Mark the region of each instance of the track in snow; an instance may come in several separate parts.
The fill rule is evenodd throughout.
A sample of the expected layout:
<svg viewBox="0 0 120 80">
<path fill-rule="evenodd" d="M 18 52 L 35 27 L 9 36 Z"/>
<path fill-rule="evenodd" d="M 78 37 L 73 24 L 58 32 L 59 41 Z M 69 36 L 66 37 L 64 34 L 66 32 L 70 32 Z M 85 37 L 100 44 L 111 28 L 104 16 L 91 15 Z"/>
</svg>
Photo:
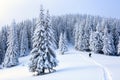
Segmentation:
<svg viewBox="0 0 120 80">
<path fill-rule="evenodd" d="M 98 66 L 103 70 L 103 80 L 112 80 L 111 74 L 110 73 L 108 69 L 108 68 L 97 62 L 93 59 L 91 57 L 90 59 L 85 57 L 85 56 L 81 54 L 81 58 L 82 56 L 85 60 L 90 61 L 91 61 Z"/>
<path fill-rule="evenodd" d="M 111 74 L 110 73 L 108 69 L 109 68 L 107 68 L 101 64 L 92 59 L 93 62 L 104 70 L 103 71 L 104 80 L 112 80 Z"/>
</svg>

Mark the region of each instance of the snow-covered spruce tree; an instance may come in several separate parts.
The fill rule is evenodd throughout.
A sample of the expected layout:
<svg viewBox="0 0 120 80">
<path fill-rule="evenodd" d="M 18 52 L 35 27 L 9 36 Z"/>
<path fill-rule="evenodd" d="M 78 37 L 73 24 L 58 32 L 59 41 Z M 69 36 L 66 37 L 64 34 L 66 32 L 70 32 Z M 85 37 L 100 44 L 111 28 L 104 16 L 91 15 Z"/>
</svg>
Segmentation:
<svg viewBox="0 0 120 80">
<path fill-rule="evenodd" d="M 18 40 L 16 26 L 17 28 L 15 21 L 13 21 L 12 26 L 11 24 L 10 29 L 8 37 L 8 41 L 6 42 L 8 42 L 7 46 L 8 46 L 5 56 L 3 64 L 4 67 L 11 67 L 17 65 L 19 63 L 18 59 L 19 55 L 18 50 Z"/>
<path fill-rule="evenodd" d="M 64 34 L 62 33 L 60 34 L 59 43 L 59 48 L 60 54 L 65 54 L 63 53 L 67 51 L 67 44 L 65 38 L 66 40 L 65 36 L 66 38 L 65 32 Z"/>
<path fill-rule="evenodd" d="M 120 23 L 115 20 L 114 19 L 111 23 L 112 29 L 113 37 L 115 48 L 116 54 L 114 55 L 120 55 L 118 52 L 118 48 L 119 40 L 120 28 Z"/>
<path fill-rule="evenodd" d="M 89 44 L 91 45 L 89 47 L 91 48 L 89 49 L 96 53 L 98 53 L 102 52 L 103 44 L 103 43 L 101 39 L 101 35 L 97 30 L 96 32 L 92 32 L 90 36 L 90 43 Z"/>
<path fill-rule="evenodd" d="M 64 54 L 64 51 L 63 46 L 64 45 L 63 41 L 64 43 L 63 38 L 63 33 L 61 33 L 59 39 L 59 48 L 60 54 Z"/>
<path fill-rule="evenodd" d="M 79 39 L 78 41 L 79 31 L 79 23 L 78 21 L 75 25 L 74 33 L 75 37 L 74 40 L 75 38 L 74 42 L 75 40 L 74 44 L 76 44 L 74 46 L 77 51 L 78 49 L 78 43 Z"/>
<path fill-rule="evenodd" d="M 120 36 L 119 39 L 117 47 L 117 55 L 120 55 Z"/>
<path fill-rule="evenodd" d="M 65 51 L 68 51 L 67 44 L 68 46 L 68 42 L 66 33 L 65 31 L 63 36 L 64 38 L 65 47 Z"/>
<path fill-rule="evenodd" d="M 3 51 L 1 46 L 1 42 L 0 45 L 0 65 L 3 61 L 4 56 Z"/>
<path fill-rule="evenodd" d="M 90 44 L 89 43 L 90 38 L 90 34 L 91 30 L 94 30 L 92 24 L 93 26 L 92 21 L 92 20 L 91 16 L 87 16 L 86 20 L 85 21 L 85 25 L 83 31 L 84 29 L 83 40 L 83 45 L 82 43 L 83 47 L 82 48 L 81 46 L 82 50 L 87 51 L 91 50 L 89 48 Z"/>
<path fill-rule="evenodd" d="M 29 49 L 32 49 L 32 40 L 31 42 L 32 34 L 31 30 L 32 26 L 33 26 L 31 21 L 30 20 L 26 20 L 25 22 L 24 20 L 24 26 L 25 24 L 27 28 L 28 40 L 28 45 Z"/>
<path fill-rule="evenodd" d="M 20 51 L 21 43 L 22 35 L 22 31 L 24 26 L 24 22 L 23 21 L 21 22 L 18 24 L 17 23 L 18 33 L 18 39 L 19 49 L 19 53 Z M 20 52 L 19 55 L 20 57 Z"/>
<path fill-rule="evenodd" d="M 55 54 L 53 50 L 52 49 L 52 45 L 50 43 L 50 39 L 49 41 L 51 34 L 50 36 L 50 32 L 49 29 L 50 31 L 50 26 L 48 25 L 48 21 L 44 21 L 49 19 L 46 18 L 45 20 L 44 9 L 41 7 L 43 6 L 41 6 L 39 18 L 39 23 L 38 23 L 33 36 L 33 49 L 31 51 L 31 57 L 30 61 L 29 70 L 32 72 L 37 72 L 37 75 L 43 74 L 45 73 L 45 69 L 49 70 L 50 71 L 54 69 L 52 68 L 57 66 L 57 62 Z"/>
<path fill-rule="evenodd" d="M 46 22 L 46 24 L 44 25 L 46 25 L 48 30 L 47 31 L 49 34 L 49 43 L 50 43 L 52 48 L 55 49 L 57 49 L 57 44 L 55 43 L 57 43 L 55 39 L 55 35 L 54 37 L 55 32 L 51 24 L 51 18 L 49 12 L 50 11 L 47 11 L 45 20 Z"/>
<path fill-rule="evenodd" d="M 3 28 L 2 26 L 1 35 L 1 41 L 2 45 L 1 43 L 3 50 L 4 55 L 7 49 L 7 40 L 8 32 L 7 34 L 8 30 L 7 27 L 9 26 L 4 26 Z"/>
<path fill-rule="evenodd" d="M 45 21 L 45 53 L 44 57 L 45 61 L 44 66 L 45 64 L 45 68 L 49 70 L 49 72 L 51 72 L 55 69 L 52 68 L 57 66 L 57 61 L 56 56 L 54 50 L 55 47 L 56 46 L 55 42 L 52 41 L 55 41 L 53 35 L 53 31 L 50 21 L 50 16 L 49 11 L 47 11 Z M 55 45 L 55 46 L 54 46 L 54 45 Z"/>
<path fill-rule="evenodd" d="M 33 48 L 30 53 L 31 55 L 29 67 L 29 70 L 32 72 L 38 72 L 38 75 L 41 74 L 45 73 L 44 72 L 44 68 L 45 70 L 44 65 L 44 60 L 43 56 L 45 55 L 45 22 L 44 15 L 43 11 L 44 11 L 41 5 L 40 13 L 38 21 L 37 26 L 34 32 L 33 39 Z"/>
<path fill-rule="evenodd" d="M 36 23 L 37 19 L 35 18 L 36 19 L 32 19 L 32 25 L 30 31 L 31 35 L 30 42 L 29 40 L 28 38 L 28 42 L 30 43 L 29 45 L 29 47 L 30 45 L 29 50 L 31 50 L 33 45 L 32 46 L 33 42 L 32 44 L 32 38 L 34 34 L 34 32 L 36 28 Z"/>
<path fill-rule="evenodd" d="M 21 40 L 20 51 L 20 55 L 21 57 L 24 56 L 28 55 L 28 37 L 26 25 L 25 24 L 22 30 Z"/>
<path fill-rule="evenodd" d="M 90 40 L 89 44 L 91 45 L 89 46 L 91 51 L 95 52 L 96 53 L 103 53 L 102 48 L 103 48 L 103 44 L 102 35 L 103 37 L 102 32 L 101 24 L 102 23 L 98 22 L 96 27 L 96 31 L 91 31 Z"/>
<path fill-rule="evenodd" d="M 3 61 L 5 56 L 5 54 L 7 47 L 7 26 L 6 26 L 2 27 L 2 28 L 0 32 L 0 65 Z"/>
<path fill-rule="evenodd" d="M 76 33 L 77 37 L 78 40 L 76 49 L 81 50 L 79 51 L 84 51 L 86 48 L 86 43 L 87 43 L 85 39 L 85 33 L 84 28 L 85 24 L 85 20 L 81 21 L 81 23 L 79 24 L 78 31 L 79 29 L 78 33 L 77 35 Z M 77 29 L 77 28 L 76 27 L 76 29 Z"/>
<path fill-rule="evenodd" d="M 113 37 L 112 33 L 108 24 L 107 23 L 104 30 L 103 43 L 103 50 L 104 54 L 109 55 L 115 55 L 115 51 L 116 53 L 115 48 L 113 38 Z"/>
<path fill-rule="evenodd" d="M 2 37 L 1 33 L 2 35 L 2 33 L 0 31 L 0 64 L 3 62 L 4 56 L 5 53 L 4 53 L 2 45 L 2 39 L 1 41 Z"/>
</svg>

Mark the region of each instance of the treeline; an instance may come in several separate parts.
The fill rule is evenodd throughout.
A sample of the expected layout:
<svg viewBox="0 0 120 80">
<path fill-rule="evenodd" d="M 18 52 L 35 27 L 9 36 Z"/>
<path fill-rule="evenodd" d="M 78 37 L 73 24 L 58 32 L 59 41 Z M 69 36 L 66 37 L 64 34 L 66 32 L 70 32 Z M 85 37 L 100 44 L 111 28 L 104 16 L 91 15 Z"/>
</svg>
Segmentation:
<svg viewBox="0 0 120 80">
<path fill-rule="evenodd" d="M 54 41 L 55 44 L 53 45 L 55 49 L 58 49 L 59 43 L 60 34 L 62 33 L 65 35 L 66 35 L 67 42 L 72 44 L 74 45 L 76 50 L 85 51 L 92 51 L 96 53 L 104 54 L 109 55 L 120 55 L 120 21 L 119 19 L 107 18 L 96 16 L 87 15 L 83 15 L 75 14 L 77 15 L 70 14 L 68 15 L 56 16 L 52 16 L 51 19 L 51 27 L 52 25 L 54 35 L 53 36 L 55 40 Z M 3 26 L 0 32 L 0 63 L 2 63 L 4 59 L 4 57 L 7 52 L 8 47 L 10 42 L 8 41 L 15 39 L 16 39 L 17 43 L 13 45 L 13 46 L 17 44 L 17 53 L 20 57 L 28 55 L 28 53 L 32 48 L 32 39 L 38 20 L 37 18 L 30 20 L 26 20 L 19 23 L 15 23 L 15 20 L 11 25 Z M 14 26 L 13 30 L 11 32 L 11 27 Z M 16 34 L 17 35 L 10 35 L 10 33 Z M 10 37 L 12 36 L 12 38 Z M 15 32 L 12 32 L 13 31 Z"/>
<path fill-rule="evenodd" d="M 85 51 L 92 51 L 96 53 L 102 54 L 111 55 L 117 56 L 120 55 L 120 21 L 119 19 L 111 18 L 106 18 L 98 16 L 85 15 L 81 15 L 77 14 L 79 15 L 65 15 L 61 16 L 53 17 L 52 24 L 55 29 L 56 33 L 55 32 L 56 40 L 59 41 L 60 32 L 61 33 L 66 33 L 67 38 L 68 42 L 73 44 L 76 50 Z"/>
</svg>

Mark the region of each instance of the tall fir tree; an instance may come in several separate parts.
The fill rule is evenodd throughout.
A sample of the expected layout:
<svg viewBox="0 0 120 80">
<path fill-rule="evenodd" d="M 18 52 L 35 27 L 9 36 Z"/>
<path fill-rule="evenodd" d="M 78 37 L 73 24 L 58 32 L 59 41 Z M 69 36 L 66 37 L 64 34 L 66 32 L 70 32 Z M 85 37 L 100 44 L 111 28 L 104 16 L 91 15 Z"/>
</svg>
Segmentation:
<svg viewBox="0 0 120 80">
<path fill-rule="evenodd" d="M 109 55 L 115 55 L 116 51 L 115 50 L 114 42 L 112 33 L 108 24 L 107 23 L 104 30 L 103 43 L 103 50 L 104 54 Z"/>
<path fill-rule="evenodd" d="M 31 53 L 31 56 L 29 68 L 31 72 L 38 72 L 38 74 L 44 73 L 44 60 L 43 56 L 45 55 L 45 51 L 44 53 L 45 49 L 45 37 L 44 39 L 45 33 L 45 24 L 44 15 L 43 11 L 44 11 L 42 7 L 43 6 L 41 6 L 39 18 L 36 29 L 35 30 L 33 37 L 33 48 L 30 53 Z"/>
<path fill-rule="evenodd" d="M 2 27 L 2 28 L 0 32 L 0 65 L 3 61 L 5 56 L 5 54 L 7 47 L 7 26 L 6 26 Z"/>
<path fill-rule="evenodd" d="M 76 44 L 74 46 L 77 51 L 78 49 L 78 43 L 79 39 L 78 41 L 79 29 L 79 25 L 78 21 L 75 25 L 74 32 L 75 37 L 74 40 L 75 38 L 74 42 L 75 40 L 74 44 Z"/>
<path fill-rule="evenodd" d="M 4 60 L 3 65 L 5 67 L 11 67 L 17 65 L 19 63 L 18 58 L 19 58 L 18 45 L 18 40 L 16 26 L 17 28 L 15 21 L 13 21 L 12 26 L 11 24 L 10 29 L 8 37 L 8 41 L 6 42 L 8 42 L 7 47 L 8 45 L 7 49 Z"/>
<path fill-rule="evenodd" d="M 79 29 L 78 27 L 79 31 L 77 38 L 78 36 L 78 44 L 77 49 L 81 51 L 83 51 L 88 48 L 85 47 L 89 45 L 86 45 L 87 41 L 86 43 L 87 40 L 85 38 L 85 33 L 84 28 L 85 24 L 85 20 L 83 20 L 79 25 Z"/>
<path fill-rule="evenodd" d="M 61 53 L 63 56 L 64 52 L 68 51 L 67 50 L 67 43 L 65 42 L 68 42 L 64 39 L 66 39 L 66 34 L 64 33 L 65 34 L 61 33 L 60 35 L 59 42 L 59 47 L 60 55 Z"/>
<path fill-rule="evenodd" d="M 56 58 L 56 56 L 54 50 L 55 46 L 52 45 L 56 45 L 55 42 L 52 41 L 55 41 L 53 35 L 53 30 L 51 25 L 50 24 L 50 15 L 48 10 L 46 15 L 45 22 L 45 56 L 44 57 L 45 61 L 44 66 L 45 64 L 45 68 L 49 70 L 49 72 L 51 72 L 55 69 L 52 68 L 57 66 L 57 62 L 58 62 Z"/>
<path fill-rule="evenodd" d="M 20 51 L 20 55 L 21 57 L 24 56 L 28 55 L 28 49 L 29 51 L 28 46 L 28 39 L 27 28 L 25 24 L 22 30 L 21 40 Z"/>
<path fill-rule="evenodd" d="M 91 45 L 89 47 L 91 48 L 89 49 L 96 53 L 101 53 L 102 52 L 103 44 L 103 43 L 101 39 L 101 34 L 97 31 L 95 32 L 91 32 L 90 39 L 90 43 L 89 44 Z"/>
<path fill-rule="evenodd" d="M 0 45 L 0 65 L 3 61 L 4 57 L 3 51 L 1 46 L 1 42 Z"/>
<path fill-rule="evenodd" d="M 48 30 L 49 36 L 50 40 L 49 38 L 49 43 L 53 45 L 50 46 L 54 49 L 57 49 L 57 45 L 56 42 L 57 44 L 54 34 L 55 36 L 55 32 L 51 23 L 51 19 L 48 9 L 47 11 L 45 21 L 45 27 L 46 25 Z"/>
<path fill-rule="evenodd" d="M 63 34 L 65 45 L 65 51 L 68 51 L 68 46 L 67 48 L 68 43 L 67 36 L 66 34 L 68 33 L 64 32 L 64 36 Z"/>
<path fill-rule="evenodd" d="M 4 26 L 3 28 L 2 26 L 1 39 L 3 51 L 4 55 L 7 49 L 7 42 L 8 30 L 8 26 Z"/>
<path fill-rule="evenodd" d="M 0 65 L 3 61 L 4 57 L 5 52 L 4 54 L 2 43 L 3 43 L 1 39 L 2 39 L 2 33 L 0 31 Z"/>
<path fill-rule="evenodd" d="M 89 48 L 90 44 L 89 43 L 90 37 L 91 25 L 91 17 L 89 16 L 88 15 L 85 21 L 85 25 L 83 29 L 84 30 L 83 39 L 82 37 L 83 41 L 81 49 L 82 47 L 82 50 L 87 51 L 91 50 Z"/>
<path fill-rule="evenodd" d="M 50 32 L 50 28 L 49 28 L 50 26 L 48 25 L 48 21 L 45 21 L 44 9 L 41 7 L 43 6 L 41 6 L 39 18 L 39 23 L 37 24 L 37 28 L 35 30 L 33 38 L 33 49 L 31 51 L 31 56 L 30 63 L 29 67 L 30 71 L 35 72 L 37 72 L 37 75 L 43 74 L 45 73 L 45 69 L 48 69 L 49 71 L 53 70 L 54 69 L 52 68 L 57 66 L 57 62 L 55 54 L 52 49 L 50 42 L 50 35 L 51 37 Z M 47 18 L 46 20 L 48 20 Z"/>
<path fill-rule="evenodd" d="M 117 47 L 117 55 L 120 55 L 120 36 L 119 39 Z"/>
</svg>

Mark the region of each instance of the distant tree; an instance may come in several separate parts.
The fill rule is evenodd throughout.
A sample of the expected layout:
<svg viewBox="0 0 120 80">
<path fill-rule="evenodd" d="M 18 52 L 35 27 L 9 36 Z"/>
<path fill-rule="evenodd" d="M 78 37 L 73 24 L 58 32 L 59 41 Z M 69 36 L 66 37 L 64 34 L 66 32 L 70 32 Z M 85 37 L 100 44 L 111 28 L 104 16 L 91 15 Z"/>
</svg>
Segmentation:
<svg viewBox="0 0 120 80">
<path fill-rule="evenodd" d="M 3 61 L 4 57 L 5 54 L 3 50 L 2 43 L 2 39 L 1 41 L 2 37 L 1 33 L 2 35 L 2 33 L 0 31 L 0 65 Z"/>
<path fill-rule="evenodd" d="M 79 38 L 78 40 L 79 36 L 78 38 L 79 34 L 79 25 L 78 21 L 75 25 L 74 32 L 75 36 L 74 40 L 75 38 L 74 42 L 75 40 L 74 45 L 76 46 L 74 46 L 77 51 L 78 49 L 78 44 Z"/>
<path fill-rule="evenodd" d="M 117 47 L 117 55 L 120 55 L 120 36 L 119 39 Z"/>
<path fill-rule="evenodd" d="M 64 32 L 63 38 L 64 36 L 65 48 L 66 46 L 65 51 L 68 51 L 68 47 L 67 49 L 68 42 L 66 32 Z"/>
<path fill-rule="evenodd" d="M 31 51 L 31 56 L 30 63 L 29 67 L 30 71 L 35 72 L 37 72 L 37 75 L 40 75 L 45 73 L 45 69 L 49 70 L 50 73 L 52 69 L 53 72 L 53 67 L 56 67 L 57 66 L 57 62 L 55 54 L 53 50 L 52 51 L 52 46 L 50 42 L 50 29 L 51 29 L 49 25 L 48 24 L 47 17 L 45 20 L 44 10 L 41 6 L 39 18 L 39 23 L 38 23 L 34 33 L 33 40 L 33 49 Z"/>
<path fill-rule="evenodd" d="M 93 52 L 98 53 L 102 52 L 103 45 L 103 41 L 101 39 L 102 36 L 101 35 L 97 30 L 96 32 L 92 32 L 90 36 L 90 41 L 89 45 L 90 43 L 90 48 Z"/>
<path fill-rule="evenodd" d="M 85 25 L 83 29 L 84 32 L 83 37 L 83 44 L 82 42 L 83 47 L 81 47 L 83 51 L 89 51 L 89 46 L 90 46 L 89 42 L 90 38 L 91 24 L 91 16 L 87 16 L 86 20 L 85 21 Z"/>
<path fill-rule="evenodd" d="M 78 32 L 80 33 L 76 34 L 77 36 L 78 41 L 77 46 L 76 48 L 81 51 L 83 51 L 87 49 L 88 49 L 87 41 L 86 37 L 87 37 L 85 34 L 84 28 L 85 26 L 85 20 L 81 21 L 81 23 L 79 25 L 78 31 L 79 30 Z"/>
<path fill-rule="evenodd" d="M 17 33 L 15 20 L 10 27 L 10 29 L 8 37 L 8 41 L 6 42 L 8 42 L 7 46 L 8 46 L 5 56 L 3 64 L 4 67 L 11 67 L 17 65 L 19 63 L 18 59 L 19 55 L 18 50 L 18 42 Z"/>
<path fill-rule="evenodd" d="M 5 56 L 5 54 L 7 47 L 7 26 L 6 26 L 2 27 L 2 28 L 0 32 L 0 65 L 3 61 Z"/>
<path fill-rule="evenodd" d="M 104 54 L 109 55 L 115 55 L 115 49 L 113 37 L 110 27 L 107 23 L 104 30 L 103 43 L 103 50 Z"/>
<path fill-rule="evenodd" d="M 25 24 L 22 30 L 21 41 L 20 52 L 20 56 L 24 56 L 28 55 L 28 49 L 29 51 L 28 44 L 28 39 L 27 28 Z"/>
<path fill-rule="evenodd" d="M 116 54 L 114 55 L 119 55 L 118 52 L 118 47 L 119 41 L 120 29 L 120 24 L 117 20 L 113 20 L 111 24 L 112 24 L 111 27 L 112 25 L 112 30 L 114 43 L 115 47 Z"/>
<path fill-rule="evenodd" d="M 8 26 L 4 26 L 3 28 L 2 26 L 1 35 L 1 39 L 3 51 L 4 55 L 7 49 L 7 42 L 8 30 Z"/>
<path fill-rule="evenodd" d="M 0 65 L 3 61 L 4 57 L 4 55 L 2 51 L 1 44 L 0 47 Z"/>
<path fill-rule="evenodd" d="M 24 25 L 24 22 L 23 21 L 19 23 L 18 22 L 17 27 L 18 39 L 19 49 L 19 53 L 20 51 L 21 45 L 22 33 Z M 20 52 L 19 55 L 20 57 Z"/>
<path fill-rule="evenodd" d="M 58 29 L 59 27 L 58 28 L 59 24 L 59 18 L 54 16 L 52 17 L 51 18 L 51 26 L 53 27 L 54 31 L 54 37 L 56 41 L 57 48 L 58 48 L 59 36 L 59 30 L 61 29 Z"/>
<path fill-rule="evenodd" d="M 59 40 L 60 38 L 59 43 L 59 48 L 60 54 L 64 54 L 65 51 L 66 53 L 67 49 L 67 45 L 66 36 L 65 32 L 64 34 L 61 33 L 60 37 Z"/>
<path fill-rule="evenodd" d="M 34 23 L 32 24 L 31 20 L 28 20 L 24 21 L 24 23 L 25 24 L 27 28 L 28 40 L 28 47 L 31 51 L 32 47 L 32 43 L 31 39 L 33 35 L 33 32 L 31 31 L 34 25 Z"/>
</svg>

